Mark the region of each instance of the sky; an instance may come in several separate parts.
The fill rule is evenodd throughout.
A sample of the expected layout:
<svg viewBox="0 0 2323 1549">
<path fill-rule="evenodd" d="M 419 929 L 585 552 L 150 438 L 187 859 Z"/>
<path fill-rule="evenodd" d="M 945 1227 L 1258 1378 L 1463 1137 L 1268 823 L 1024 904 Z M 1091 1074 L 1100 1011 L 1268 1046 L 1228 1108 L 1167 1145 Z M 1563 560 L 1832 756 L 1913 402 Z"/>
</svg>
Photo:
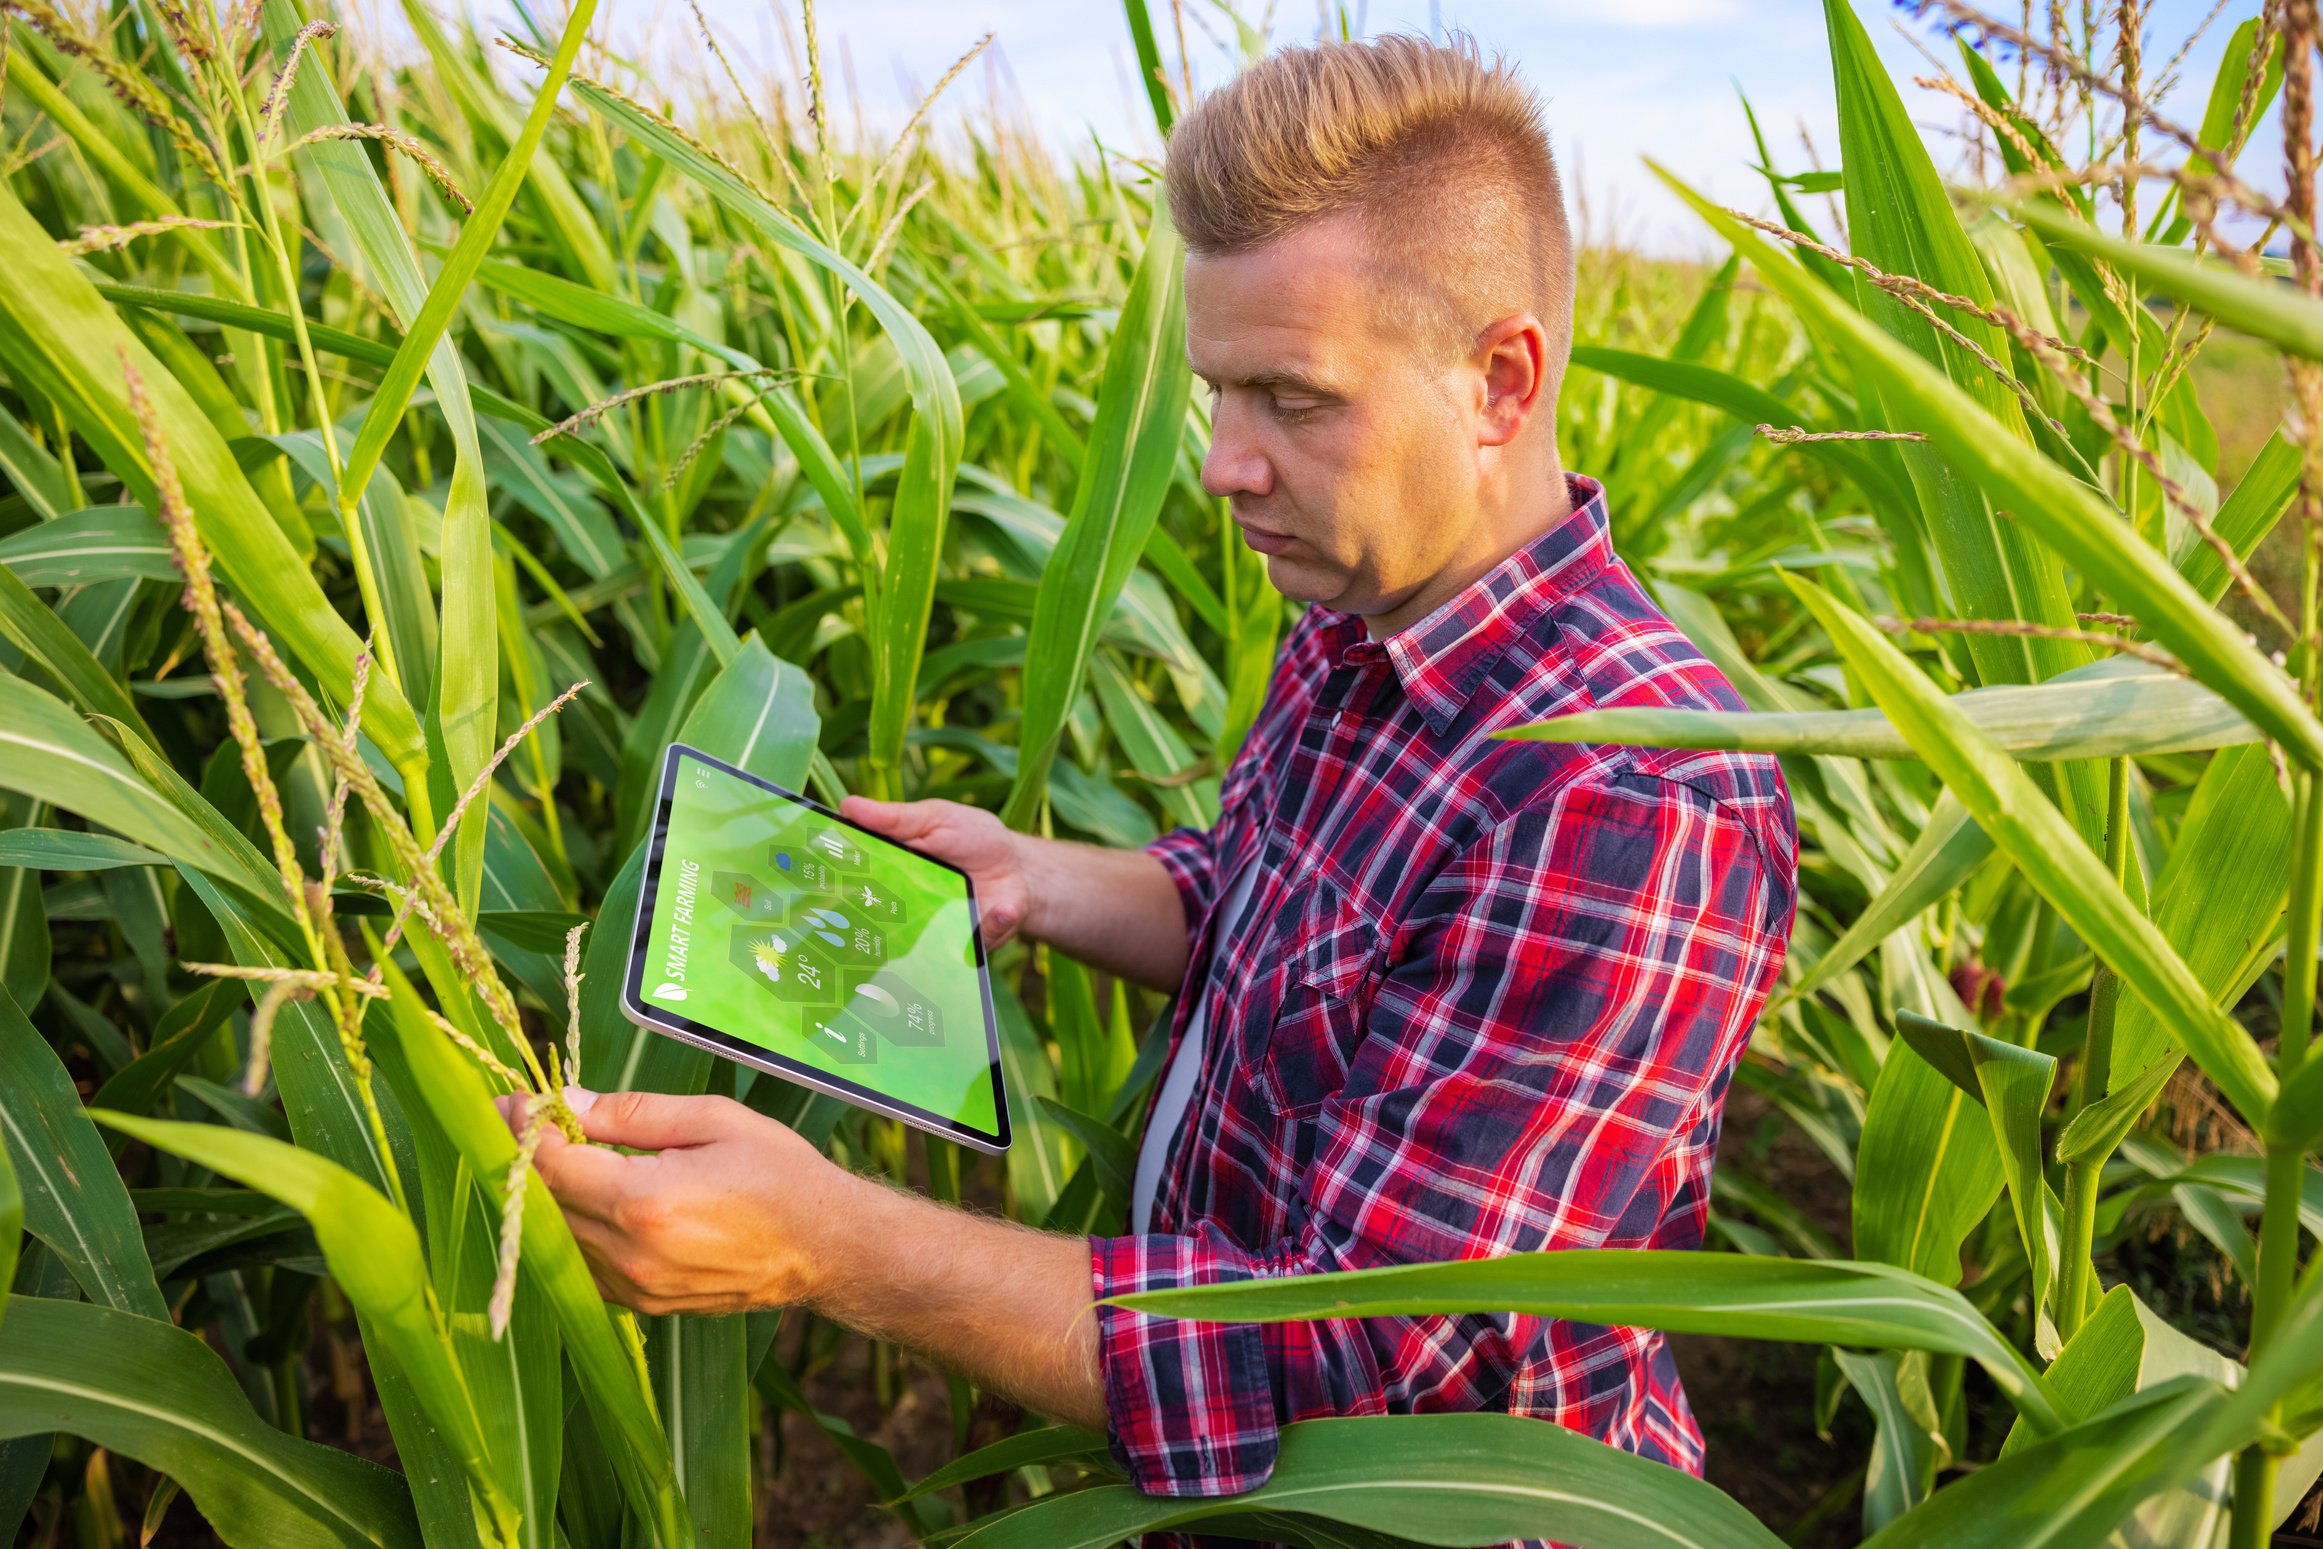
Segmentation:
<svg viewBox="0 0 2323 1549">
<path fill-rule="evenodd" d="M 1805 135 L 1826 167 L 1839 153 L 1820 0 L 1374 0 L 1347 9 L 1361 32 L 1466 30 L 1487 49 L 1512 57 L 1540 92 L 1575 214 L 1590 238 L 1675 257 L 1709 252 L 1715 244 L 1642 164 L 1651 156 L 1715 199 L 1755 209 L 1766 203 L 1736 90 L 1746 90 L 1784 170 L 1806 170 Z M 1149 155 L 1158 146 L 1121 8 L 1104 0 L 818 0 L 828 81 L 850 81 L 863 119 L 877 131 L 901 124 L 922 93 L 985 31 L 996 34 L 991 56 L 966 72 L 936 111 L 938 125 L 987 113 L 996 91 L 1061 152 L 1087 151 L 1092 136 L 1117 149 Z M 771 72 L 789 72 L 776 6 L 796 0 L 700 0 L 728 47 Z M 1898 81 L 1934 73 L 1912 39 L 1957 65 L 1951 43 L 1892 5 L 1853 0 Z M 2197 122 L 2232 26 L 2257 10 L 2258 0 L 2224 0 L 2223 13 L 2187 57 L 2180 88 L 2162 107 L 2181 121 Z M 616 42 L 653 38 L 691 48 L 694 29 L 683 0 L 599 0 Z M 1189 49 L 1197 88 L 1222 82 L 1233 71 L 1232 30 L 1215 0 L 1186 0 Z M 2211 0 L 2156 0 L 2149 6 L 2148 63 L 2170 56 L 2211 9 Z M 1320 22 L 1316 0 L 1277 0 L 1263 30 L 1277 44 L 1312 40 Z M 2254 139 L 2243 166 L 2254 183 L 2280 187 L 2277 111 Z M 1907 84 L 1906 101 L 1924 127 L 1950 130 L 1961 122 L 1956 105 Z M 1171 53 L 1169 0 L 1152 0 L 1165 53 Z M 1936 139 L 1940 166 L 1957 156 L 1957 141 Z M 1268 0 L 1245 1 L 1244 14 L 1257 20 Z"/>
</svg>

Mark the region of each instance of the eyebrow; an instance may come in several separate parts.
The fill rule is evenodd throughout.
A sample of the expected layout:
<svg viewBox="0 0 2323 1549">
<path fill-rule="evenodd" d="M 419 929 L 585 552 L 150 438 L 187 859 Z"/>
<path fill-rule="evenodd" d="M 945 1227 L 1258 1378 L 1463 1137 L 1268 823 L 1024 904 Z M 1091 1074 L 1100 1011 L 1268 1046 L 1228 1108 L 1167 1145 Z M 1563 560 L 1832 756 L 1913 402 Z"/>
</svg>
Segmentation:
<svg viewBox="0 0 2323 1549">
<path fill-rule="evenodd" d="M 1286 390 L 1305 395 L 1334 399 L 1343 396 L 1334 389 L 1316 380 L 1287 371 L 1274 370 L 1232 380 L 1231 385 L 1275 391 Z M 1197 371 L 1196 376 L 1207 385 L 1214 387 L 1226 385 L 1219 379 Z"/>
</svg>

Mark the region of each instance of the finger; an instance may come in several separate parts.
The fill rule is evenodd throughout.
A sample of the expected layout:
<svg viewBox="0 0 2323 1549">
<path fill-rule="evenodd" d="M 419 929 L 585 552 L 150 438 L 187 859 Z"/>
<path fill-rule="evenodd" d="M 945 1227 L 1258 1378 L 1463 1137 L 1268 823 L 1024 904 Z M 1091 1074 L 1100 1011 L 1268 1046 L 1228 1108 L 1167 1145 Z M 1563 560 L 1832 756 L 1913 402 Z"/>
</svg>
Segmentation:
<svg viewBox="0 0 2323 1549">
<path fill-rule="evenodd" d="M 596 1094 L 568 1086 L 567 1099 L 582 1122 L 584 1132 L 592 1141 L 652 1151 L 705 1144 L 730 1132 L 735 1114 L 749 1112 L 728 1098 L 712 1096 L 685 1096 L 637 1091 Z"/>
<path fill-rule="evenodd" d="M 889 837 L 907 840 L 926 836 L 937 822 L 939 804 L 931 801 L 907 802 L 888 802 L 850 795 L 842 800 L 839 811 L 843 818 Z"/>
<path fill-rule="evenodd" d="M 620 1203 L 640 1186 L 639 1171 L 652 1167 L 652 1157 L 629 1157 L 601 1146 L 571 1144 L 560 1131 L 547 1129 L 534 1158 L 534 1166 L 570 1220 L 610 1221 Z"/>
</svg>

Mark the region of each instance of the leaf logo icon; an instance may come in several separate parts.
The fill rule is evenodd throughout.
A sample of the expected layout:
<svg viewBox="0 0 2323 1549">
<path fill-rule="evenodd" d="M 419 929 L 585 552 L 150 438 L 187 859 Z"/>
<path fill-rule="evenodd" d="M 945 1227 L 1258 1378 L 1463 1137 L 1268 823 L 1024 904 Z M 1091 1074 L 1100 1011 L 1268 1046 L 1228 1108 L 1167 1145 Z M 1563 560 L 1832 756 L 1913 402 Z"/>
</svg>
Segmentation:
<svg viewBox="0 0 2323 1549">
<path fill-rule="evenodd" d="M 664 981 L 651 992 L 651 997 L 658 1000 L 678 1002 L 688 999 L 688 992 L 685 987 L 674 982 Z"/>
</svg>

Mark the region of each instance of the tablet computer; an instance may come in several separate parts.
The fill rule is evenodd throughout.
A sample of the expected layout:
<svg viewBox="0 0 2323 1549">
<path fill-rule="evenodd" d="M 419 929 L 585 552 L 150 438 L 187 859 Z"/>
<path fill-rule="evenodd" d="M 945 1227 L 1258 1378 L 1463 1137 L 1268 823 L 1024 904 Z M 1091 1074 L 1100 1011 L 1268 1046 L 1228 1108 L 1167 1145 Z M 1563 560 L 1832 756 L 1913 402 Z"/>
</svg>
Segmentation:
<svg viewBox="0 0 2323 1549">
<path fill-rule="evenodd" d="M 621 1000 L 631 1022 L 989 1153 L 1006 1150 L 1010 1133 L 998 1038 L 973 890 L 965 872 L 853 824 L 815 802 L 681 743 L 665 755 Z"/>
</svg>

